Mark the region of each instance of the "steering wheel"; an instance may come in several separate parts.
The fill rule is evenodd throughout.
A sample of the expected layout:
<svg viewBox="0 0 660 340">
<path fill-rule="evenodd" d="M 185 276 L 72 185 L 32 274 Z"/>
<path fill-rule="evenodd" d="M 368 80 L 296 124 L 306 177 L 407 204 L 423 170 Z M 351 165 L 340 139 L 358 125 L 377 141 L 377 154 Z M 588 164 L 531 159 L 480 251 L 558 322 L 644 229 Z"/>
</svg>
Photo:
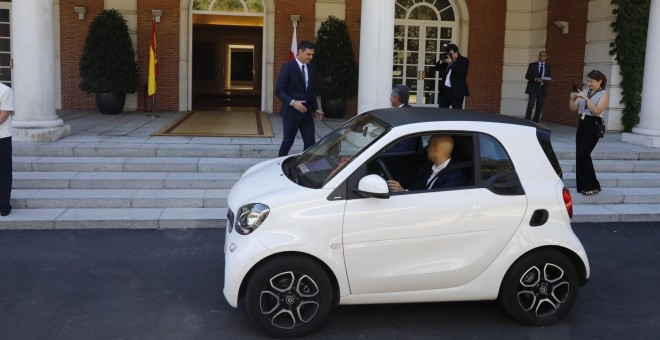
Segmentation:
<svg viewBox="0 0 660 340">
<path fill-rule="evenodd" d="M 384 175 L 386 180 L 393 180 L 393 178 L 387 166 L 383 160 L 379 158 L 377 161 L 377 163 L 379 166 Z"/>
</svg>

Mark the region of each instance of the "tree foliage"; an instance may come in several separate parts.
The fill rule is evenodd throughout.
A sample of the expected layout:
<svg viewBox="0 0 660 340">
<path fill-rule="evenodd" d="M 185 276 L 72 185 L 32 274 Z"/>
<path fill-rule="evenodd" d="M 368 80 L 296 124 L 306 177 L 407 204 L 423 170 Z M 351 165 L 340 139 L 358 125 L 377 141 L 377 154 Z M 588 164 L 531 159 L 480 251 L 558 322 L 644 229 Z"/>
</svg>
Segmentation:
<svg viewBox="0 0 660 340">
<path fill-rule="evenodd" d="M 85 41 L 83 52 L 79 66 L 81 79 L 80 88 L 88 93 L 109 93 L 118 94 L 135 92 L 138 78 L 137 65 L 133 46 L 126 21 L 117 10 L 102 10 L 96 18 L 90 24 L 88 35 Z"/>
<path fill-rule="evenodd" d="M 639 114 L 641 110 L 641 101 L 646 45 L 650 7 L 650 0 L 612 0 L 611 3 L 617 7 L 612 11 L 616 18 L 611 25 L 616 35 L 614 42 L 610 43 L 610 55 L 615 55 L 615 59 L 620 66 L 622 94 L 622 102 L 625 106 L 622 117 L 622 124 L 625 132 L 630 132 L 639 122 Z"/>
<path fill-rule="evenodd" d="M 353 97 L 357 94 L 358 84 L 358 70 L 347 25 L 344 21 L 331 15 L 326 21 L 322 23 L 317 33 L 315 45 L 315 52 L 313 61 L 317 66 L 317 92 L 321 98 L 333 99 L 337 99 L 341 98 L 346 99 Z"/>
</svg>

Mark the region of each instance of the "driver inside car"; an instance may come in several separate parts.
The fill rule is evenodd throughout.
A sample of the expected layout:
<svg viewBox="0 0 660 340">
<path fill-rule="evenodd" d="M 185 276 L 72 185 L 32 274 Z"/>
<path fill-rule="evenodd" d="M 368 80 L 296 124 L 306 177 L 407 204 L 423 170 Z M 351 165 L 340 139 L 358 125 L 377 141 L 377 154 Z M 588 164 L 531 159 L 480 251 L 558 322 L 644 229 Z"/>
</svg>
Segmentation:
<svg viewBox="0 0 660 340">
<path fill-rule="evenodd" d="M 420 170 L 415 183 L 408 188 L 403 188 L 399 182 L 395 180 L 387 180 L 388 185 L 390 192 L 399 192 L 411 190 L 419 190 L 445 188 L 463 186 L 467 184 L 467 179 L 463 171 L 457 168 L 452 168 L 451 156 L 454 145 L 454 141 L 451 135 L 441 134 L 431 136 L 429 140 L 427 148 L 427 155 L 428 159 Z"/>
</svg>

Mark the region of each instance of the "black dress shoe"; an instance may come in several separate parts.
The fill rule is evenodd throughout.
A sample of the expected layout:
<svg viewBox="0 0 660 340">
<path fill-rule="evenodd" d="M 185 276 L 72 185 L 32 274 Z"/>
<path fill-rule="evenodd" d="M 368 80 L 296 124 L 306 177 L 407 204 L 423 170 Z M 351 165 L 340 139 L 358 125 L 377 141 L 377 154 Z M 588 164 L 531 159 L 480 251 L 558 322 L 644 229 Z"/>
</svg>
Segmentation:
<svg viewBox="0 0 660 340">
<path fill-rule="evenodd" d="M 7 210 L 9 211 L 4 211 L 0 212 L 0 216 L 6 216 L 10 214 L 11 210 Z"/>
</svg>

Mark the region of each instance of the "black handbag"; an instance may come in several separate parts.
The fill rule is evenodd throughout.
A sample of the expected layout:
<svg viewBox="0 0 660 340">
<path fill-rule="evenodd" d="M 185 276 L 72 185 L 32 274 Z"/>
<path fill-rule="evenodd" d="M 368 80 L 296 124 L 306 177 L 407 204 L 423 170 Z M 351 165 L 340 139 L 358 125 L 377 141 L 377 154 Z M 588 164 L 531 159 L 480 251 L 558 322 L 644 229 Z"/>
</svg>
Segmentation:
<svg viewBox="0 0 660 340">
<path fill-rule="evenodd" d="M 599 138 L 603 138 L 605 134 L 605 126 L 602 122 L 602 120 L 601 118 L 601 122 L 596 122 L 596 134 Z"/>
</svg>

